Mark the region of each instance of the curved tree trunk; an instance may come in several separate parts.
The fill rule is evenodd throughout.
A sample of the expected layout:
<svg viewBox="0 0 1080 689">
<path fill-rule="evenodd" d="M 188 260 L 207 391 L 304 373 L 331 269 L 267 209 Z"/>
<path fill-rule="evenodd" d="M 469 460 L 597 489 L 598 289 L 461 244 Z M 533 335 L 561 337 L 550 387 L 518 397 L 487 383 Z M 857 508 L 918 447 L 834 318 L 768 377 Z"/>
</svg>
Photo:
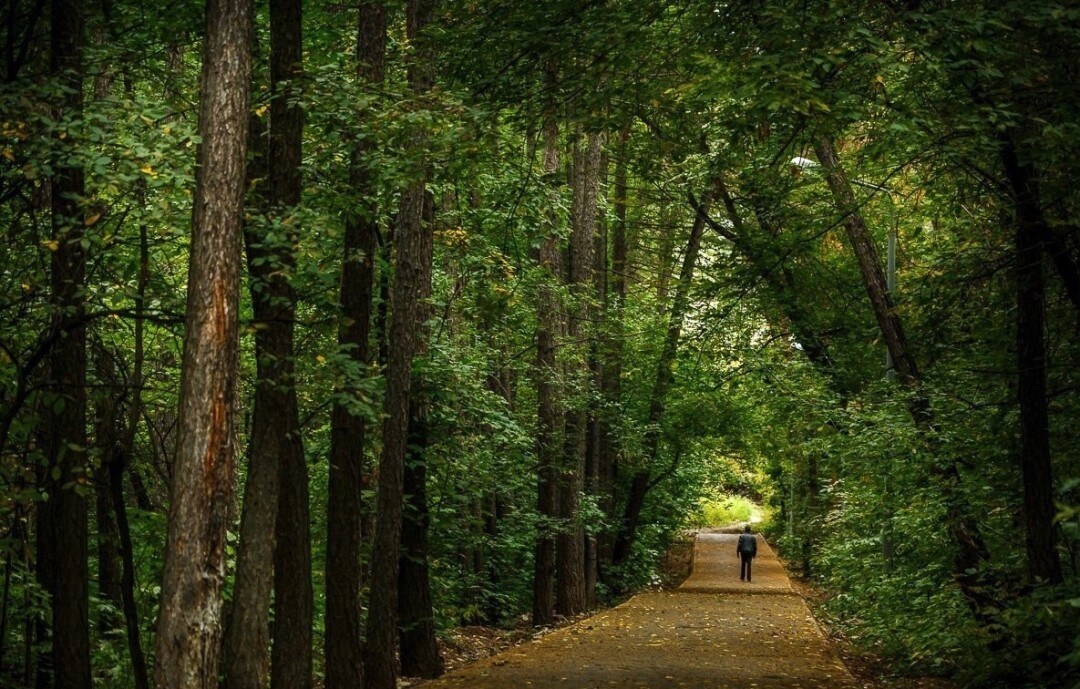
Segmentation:
<svg viewBox="0 0 1080 689">
<path fill-rule="evenodd" d="M 709 189 L 703 196 L 697 207 L 694 220 L 683 256 L 683 262 L 675 295 L 669 315 L 669 324 L 650 398 L 649 414 L 644 440 L 644 456 L 645 466 L 637 471 L 633 476 L 619 531 L 614 544 L 612 562 L 617 565 L 626 562 L 629 557 L 646 496 L 655 483 L 651 479 L 651 467 L 655 462 L 659 452 L 660 426 L 666 405 L 666 396 L 674 380 L 673 368 L 678 349 L 683 322 L 689 306 L 689 294 L 709 207 L 715 190 Z"/>
<path fill-rule="evenodd" d="M 207 26 L 200 103 L 200 133 L 188 286 L 188 294 L 177 439 L 155 656 L 155 683 L 158 689 L 216 689 L 218 682 L 218 658 L 221 636 L 222 588 L 225 578 L 225 536 L 233 494 L 235 449 L 234 409 L 238 372 L 238 317 L 240 254 L 245 185 L 245 158 L 248 124 L 252 14 L 251 0 L 209 0 L 206 9 Z"/>
</svg>

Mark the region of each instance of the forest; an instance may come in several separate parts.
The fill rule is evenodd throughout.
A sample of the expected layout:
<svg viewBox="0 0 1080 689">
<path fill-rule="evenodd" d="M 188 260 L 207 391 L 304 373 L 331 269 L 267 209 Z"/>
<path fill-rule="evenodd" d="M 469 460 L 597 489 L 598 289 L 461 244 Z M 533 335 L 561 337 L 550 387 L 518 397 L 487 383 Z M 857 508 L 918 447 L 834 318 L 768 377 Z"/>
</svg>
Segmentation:
<svg viewBox="0 0 1080 689">
<path fill-rule="evenodd" d="M 653 584 L 665 549 L 687 529 L 712 522 L 732 500 L 760 504 L 765 532 L 793 570 L 823 590 L 826 623 L 896 672 L 980 687 L 1080 687 L 1080 5 L 1052 0 L 5 0 L 0 38 L 0 232 L 0 686 L 47 688 L 393 689 L 400 677 L 436 677 L 445 670 L 439 640 L 458 625 L 552 627 Z"/>
</svg>

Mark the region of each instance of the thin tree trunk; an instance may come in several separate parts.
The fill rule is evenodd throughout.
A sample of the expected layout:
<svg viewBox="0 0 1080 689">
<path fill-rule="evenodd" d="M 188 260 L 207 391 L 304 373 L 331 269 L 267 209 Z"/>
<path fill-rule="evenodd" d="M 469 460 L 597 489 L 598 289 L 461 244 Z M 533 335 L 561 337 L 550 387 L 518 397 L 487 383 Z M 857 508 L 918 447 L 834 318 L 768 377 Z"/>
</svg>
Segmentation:
<svg viewBox="0 0 1080 689">
<path fill-rule="evenodd" d="M 389 339 L 390 347 L 386 373 L 387 385 L 382 457 L 380 462 L 377 504 L 377 521 L 372 560 L 372 577 L 365 650 L 365 688 L 370 689 L 395 689 L 394 651 L 396 647 L 399 565 L 402 523 L 404 467 L 407 450 L 411 387 L 411 368 L 421 326 L 419 298 L 429 290 L 433 247 L 432 225 L 425 221 L 426 181 L 422 178 L 403 192 L 397 230 L 397 265 L 392 297 L 392 320 Z M 434 16 L 435 0 L 409 0 L 407 8 L 407 34 L 415 50 L 408 68 L 408 78 L 413 93 L 421 97 L 433 87 L 433 60 L 422 34 Z M 425 145 L 426 136 L 418 133 L 416 141 L 418 151 Z"/>
<path fill-rule="evenodd" d="M 39 533 L 51 555 L 53 571 L 43 583 L 52 600 L 52 651 L 55 686 L 67 689 L 91 686 L 89 631 L 88 554 L 88 503 L 76 486 L 81 483 L 86 464 L 86 332 L 80 322 L 85 309 L 86 254 L 80 243 L 83 237 L 82 202 L 84 191 L 84 170 L 60 164 L 51 178 L 52 230 L 57 248 L 51 254 L 51 297 L 58 317 L 55 326 L 64 331 L 49 356 L 49 390 L 63 403 L 50 405 L 45 454 L 49 470 L 45 488 L 50 498 L 39 507 L 48 514 Z M 50 69 L 67 91 L 59 104 L 60 116 L 80 120 L 83 107 L 82 87 L 83 8 L 80 0 L 52 0 Z"/>
<path fill-rule="evenodd" d="M 536 337 L 537 347 L 536 380 L 538 417 L 536 443 L 538 482 L 537 510 L 540 517 L 534 561 L 532 624 L 537 627 L 554 623 L 554 592 L 555 544 L 551 522 L 556 518 L 557 498 L 557 451 L 559 418 L 556 407 L 556 382 L 558 314 L 558 300 L 555 284 L 558 261 L 557 227 L 554 211 L 559 199 L 558 161 L 558 131 L 554 104 L 557 70 L 552 62 L 546 66 L 547 102 L 544 115 L 544 174 L 551 203 L 544 221 L 545 236 L 541 239 L 538 258 L 542 276 L 538 292 Z"/>
<path fill-rule="evenodd" d="M 603 455 L 607 450 L 606 441 L 609 435 L 609 421 L 601 393 L 606 390 L 604 382 L 605 374 L 604 365 L 605 355 L 609 347 L 607 327 L 608 298 L 607 225 L 604 217 L 596 213 L 593 247 L 592 297 L 595 301 L 592 320 L 593 330 L 589 348 L 589 364 L 591 393 L 588 404 L 587 441 L 585 457 L 584 486 L 585 494 L 602 501 L 599 491 L 600 481 L 600 467 L 604 460 Z M 584 546 L 586 606 L 590 610 L 597 605 L 596 588 L 599 577 L 599 535 L 586 524 Z M 599 156 L 596 196 L 601 196 L 600 184 L 606 184 L 608 157 L 604 151 Z"/>
<path fill-rule="evenodd" d="M 864 219 L 860 213 L 850 184 L 836 154 L 832 141 L 827 137 L 820 137 L 816 143 L 815 150 L 827 174 L 827 180 L 839 210 L 844 214 L 844 225 L 863 278 L 864 285 L 888 351 L 891 353 L 898 377 L 908 385 L 914 385 L 920 381 L 920 374 L 907 342 L 903 326 L 888 287 L 879 256 Z"/>
<path fill-rule="evenodd" d="M 137 604 L 135 596 L 135 567 L 133 549 L 123 486 L 123 476 L 134 454 L 134 442 L 142 412 L 142 389 L 144 380 L 145 298 L 149 277 L 149 252 L 148 229 L 145 223 L 139 223 L 139 268 L 135 306 L 134 359 L 131 381 L 131 398 L 121 451 L 109 465 L 108 478 L 116 520 L 122 567 L 120 587 L 127 640 L 136 689 L 150 689 L 148 668 L 142 646 Z M 145 205 L 145 188 L 142 179 L 138 183 L 137 199 L 140 205 Z"/>
<path fill-rule="evenodd" d="M 651 479 L 651 468 L 659 455 L 660 426 L 666 405 L 666 396 L 674 380 L 673 368 L 677 353 L 684 319 L 689 307 L 689 294 L 709 207 L 715 190 L 709 189 L 703 196 L 697 208 L 685 251 L 675 296 L 669 314 L 668 328 L 650 398 L 648 421 L 644 437 L 643 455 L 645 459 L 645 466 L 634 474 L 619 530 L 614 544 L 612 562 L 617 565 L 626 562 L 630 554 L 646 495 L 655 483 Z"/>
<path fill-rule="evenodd" d="M 364 533 L 362 519 L 365 509 L 362 496 L 367 486 L 364 467 L 366 424 L 364 416 L 351 413 L 347 405 L 335 404 L 331 414 L 331 428 L 327 515 L 326 689 L 352 689 L 363 685 L 360 590 L 362 586 L 361 541 Z M 361 200 L 360 211 L 346 222 L 341 283 L 342 321 L 338 336 L 339 347 L 346 349 L 352 363 L 361 371 L 368 366 L 375 250 L 378 231 L 374 188 L 365 159 L 372 145 L 364 141 L 354 149 L 349 181 Z M 387 23 L 385 7 L 379 2 L 366 1 L 361 4 L 357 42 L 357 77 L 374 87 L 382 83 L 384 76 Z"/>
<path fill-rule="evenodd" d="M 218 682 L 218 657 L 221 638 L 222 589 L 225 579 L 225 536 L 233 494 L 235 462 L 234 406 L 238 374 L 238 316 L 241 232 L 243 219 L 251 59 L 252 0 L 208 0 L 200 106 L 200 137 L 192 229 L 187 307 L 177 440 L 155 655 L 155 682 L 157 689 L 216 689 Z"/>
<path fill-rule="evenodd" d="M 150 685 L 148 669 L 140 638 L 141 631 L 135 595 L 135 567 L 131 535 L 126 506 L 124 501 L 123 482 L 124 469 L 130 455 L 125 452 L 109 464 L 109 484 L 113 506 L 115 510 L 122 568 L 120 585 L 126 634 L 136 689 L 149 689 Z"/>
<path fill-rule="evenodd" d="M 616 157 L 614 206 L 615 218 L 611 239 L 611 266 L 605 318 L 606 325 L 603 352 L 603 397 L 606 408 L 601 432 L 598 474 L 598 488 L 602 508 L 610 521 L 615 521 L 617 503 L 616 480 L 618 469 L 619 442 L 614 421 L 621 407 L 624 327 L 624 309 L 627 290 L 627 261 L 628 255 L 627 226 L 628 165 L 630 129 L 625 127 L 620 134 Z M 611 564 L 613 540 L 609 531 L 598 537 L 598 576 L 603 580 L 605 569 Z"/>
<path fill-rule="evenodd" d="M 96 473 L 95 482 L 98 570 L 98 594 L 101 599 L 111 604 L 115 610 L 103 608 L 99 617 L 99 626 L 106 631 L 112 631 L 119 627 L 121 618 L 114 612 L 122 609 L 121 571 L 118 530 L 110 486 L 109 468 L 119 450 L 119 439 L 117 435 L 118 392 L 111 392 L 95 404 L 94 443 L 101 455 L 101 463 Z M 95 359 L 95 366 L 98 380 L 112 391 L 116 379 L 112 355 L 102 349 Z"/>
<path fill-rule="evenodd" d="M 1032 169 L 1019 162 L 1011 146 L 1002 146 L 1002 159 L 1012 192 L 1016 219 L 1015 241 L 1016 245 L 1017 316 L 1016 336 L 1021 447 L 1019 456 L 1022 472 L 1028 572 L 1033 583 L 1057 584 L 1064 581 L 1055 539 L 1054 520 L 1055 513 L 1047 399 L 1045 325 L 1045 286 L 1042 251 L 1037 227 L 1042 221 L 1039 209 L 1039 194 Z"/>
</svg>

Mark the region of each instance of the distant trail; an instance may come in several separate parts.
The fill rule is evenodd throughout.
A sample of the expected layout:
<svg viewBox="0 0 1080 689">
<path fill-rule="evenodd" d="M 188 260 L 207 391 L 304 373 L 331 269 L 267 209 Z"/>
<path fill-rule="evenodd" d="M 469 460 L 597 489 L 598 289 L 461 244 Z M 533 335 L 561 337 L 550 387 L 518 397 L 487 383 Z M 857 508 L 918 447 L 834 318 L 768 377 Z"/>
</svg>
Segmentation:
<svg viewBox="0 0 1080 689">
<path fill-rule="evenodd" d="M 459 688 L 482 689 L 591 689 L 615 687 L 706 689 L 855 689 L 859 687 L 819 630 L 804 601 L 794 591 L 773 550 L 758 536 L 759 548 L 751 584 L 738 581 L 739 564 L 735 554 L 737 535 L 704 533 L 696 538 L 692 574 L 677 592 L 640 594 L 622 605 L 452 673 L 436 681 L 424 683 L 425 689 Z"/>
</svg>

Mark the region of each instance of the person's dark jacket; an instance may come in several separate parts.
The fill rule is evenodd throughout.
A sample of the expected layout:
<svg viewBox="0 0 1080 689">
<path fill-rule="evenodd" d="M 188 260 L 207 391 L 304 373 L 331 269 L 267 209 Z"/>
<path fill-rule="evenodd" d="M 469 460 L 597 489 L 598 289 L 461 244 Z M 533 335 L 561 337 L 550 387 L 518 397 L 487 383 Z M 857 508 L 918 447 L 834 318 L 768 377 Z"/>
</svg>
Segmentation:
<svg viewBox="0 0 1080 689">
<path fill-rule="evenodd" d="M 737 548 L 737 554 L 743 557 L 749 558 L 753 558 L 756 556 L 757 548 L 756 539 L 754 535 L 748 533 L 744 533 L 739 536 Z"/>
</svg>

